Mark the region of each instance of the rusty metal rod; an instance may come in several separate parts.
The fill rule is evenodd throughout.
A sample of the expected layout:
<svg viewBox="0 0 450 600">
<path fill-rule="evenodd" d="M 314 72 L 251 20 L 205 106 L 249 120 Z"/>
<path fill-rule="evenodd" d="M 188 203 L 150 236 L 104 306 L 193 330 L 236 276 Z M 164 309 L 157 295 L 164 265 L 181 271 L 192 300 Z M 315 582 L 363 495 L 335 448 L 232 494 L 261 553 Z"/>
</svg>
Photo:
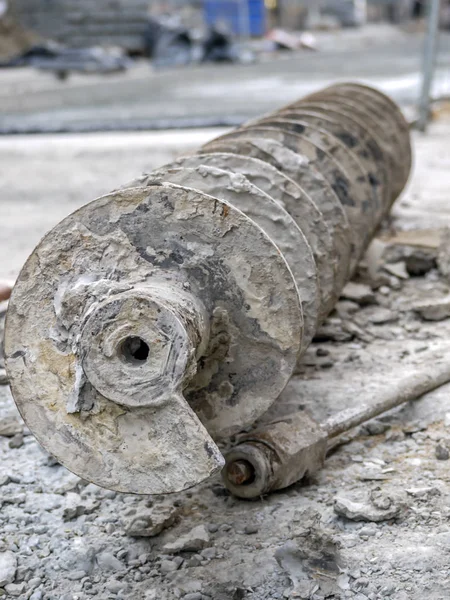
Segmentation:
<svg viewBox="0 0 450 600">
<path fill-rule="evenodd" d="M 274 490 L 283 488 L 321 468 L 329 450 L 336 446 L 335 438 L 366 422 L 410 401 L 416 400 L 425 394 L 450 382 L 450 363 L 440 351 L 423 357 L 423 361 L 412 374 L 400 378 L 394 385 L 380 391 L 375 398 L 348 409 L 341 410 L 321 424 L 314 423 L 309 416 L 303 413 L 288 416 L 281 421 L 265 425 L 242 438 L 226 457 L 226 466 L 223 472 L 223 479 L 227 487 L 236 495 L 243 498 L 254 498 Z"/>
</svg>

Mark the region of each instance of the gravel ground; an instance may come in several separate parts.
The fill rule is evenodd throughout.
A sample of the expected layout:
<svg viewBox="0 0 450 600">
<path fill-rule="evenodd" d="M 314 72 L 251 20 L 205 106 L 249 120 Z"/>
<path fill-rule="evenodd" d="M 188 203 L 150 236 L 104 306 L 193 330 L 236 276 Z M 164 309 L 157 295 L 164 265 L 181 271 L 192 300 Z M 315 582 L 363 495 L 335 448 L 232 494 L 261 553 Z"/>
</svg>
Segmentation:
<svg viewBox="0 0 450 600">
<path fill-rule="evenodd" d="M 342 598 L 360 600 L 444 600 L 450 596 L 450 559 L 450 389 L 448 385 L 361 428 L 329 456 L 324 469 L 312 479 L 250 503 L 229 496 L 217 478 L 187 492 L 163 498 L 139 497 L 109 492 L 76 477 L 42 451 L 19 418 L 6 384 L 0 390 L 0 595 L 34 600 L 130 599 L 253 600 Z M 446 194 L 450 184 L 450 121 L 435 123 L 427 137 L 416 137 L 416 170 L 409 188 L 397 205 L 384 233 L 385 252 L 375 274 L 367 275 L 373 254 L 363 261 L 357 277 L 362 286 L 350 286 L 305 357 L 304 364 L 279 401 L 277 413 L 303 405 L 318 419 L 389 389 L 402 376 L 424 366 L 431 351 L 445 354 L 449 347 L 450 321 L 448 254 L 442 229 L 450 224 Z M 35 138 L 35 147 L 13 138 L 0 144 L 0 159 L 6 167 L 2 193 L 1 256 L 1 276 L 15 278 L 23 260 L 46 229 L 83 202 L 125 181 L 146 167 L 154 167 L 213 133 L 193 133 L 186 137 L 116 136 L 86 138 Z M 430 228 L 427 251 L 410 244 L 391 243 L 394 230 Z M 26 166 L 26 178 L 17 165 Z"/>
</svg>

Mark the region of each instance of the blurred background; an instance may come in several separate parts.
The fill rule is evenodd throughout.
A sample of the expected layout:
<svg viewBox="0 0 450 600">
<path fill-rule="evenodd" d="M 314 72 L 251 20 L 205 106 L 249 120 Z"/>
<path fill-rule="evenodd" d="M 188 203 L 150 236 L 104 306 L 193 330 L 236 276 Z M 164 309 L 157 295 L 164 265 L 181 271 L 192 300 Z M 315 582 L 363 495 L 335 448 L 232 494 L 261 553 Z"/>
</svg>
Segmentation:
<svg viewBox="0 0 450 600">
<path fill-rule="evenodd" d="M 251 116 L 275 108 L 331 81 L 345 78 L 362 79 L 383 89 L 403 104 L 415 105 L 419 94 L 423 61 L 422 52 L 426 29 L 428 0 L 98 0 L 1 0 L 0 8 L 0 131 L 4 133 L 48 131 L 84 131 L 128 129 L 157 129 L 236 124 Z M 446 94 L 450 87 L 448 68 L 450 64 L 450 1 L 441 0 L 439 8 L 439 40 L 433 91 L 435 95 Z"/>
</svg>

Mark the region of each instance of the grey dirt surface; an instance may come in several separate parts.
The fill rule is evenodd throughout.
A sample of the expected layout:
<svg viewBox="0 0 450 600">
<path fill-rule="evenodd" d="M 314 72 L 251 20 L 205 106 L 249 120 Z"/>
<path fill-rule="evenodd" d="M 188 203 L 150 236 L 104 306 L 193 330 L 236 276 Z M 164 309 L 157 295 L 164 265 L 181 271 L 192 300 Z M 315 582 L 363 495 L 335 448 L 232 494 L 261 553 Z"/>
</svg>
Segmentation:
<svg viewBox="0 0 450 600">
<path fill-rule="evenodd" d="M 359 429 L 330 454 L 323 470 L 310 480 L 252 502 L 235 499 L 226 492 L 218 477 L 183 493 L 163 497 L 135 496 L 104 490 L 73 475 L 42 450 L 20 419 L 6 384 L 0 390 L 0 596 L 33 600 L 127 599 L 132 600 L 279 600 L 287 598 L 377 600 L 447 600 L 450 588 L 450 402 L 448 385 Z M 349 287 L 307 353 L 299 371 L 281 397 L 277 411 L 305 408 L 318 419 L 369 398 L 405 374 L 425 366 L 428 353 L 449 350 L 450 320 L 445 312 L 438 315 L 441 321 L 424 320 L 417 308 L 427 302 L 448 302 L 450 257 L 436 242 L 434 256 L 425 261 L 410 253 L 380 258 L 374 268 L 373 251 L 361 262 L 356 281 L 362 285 Z M 203 131 L 189 133 L 13 138 L 0 139 L 1 188 L 0 277 L 13 279 L 41 236 L 72 210 L 139 174 L 173 159 L 219 133 Z M 383 235 L 399 230 L 432 228 L 433 241 L 450 222 L 447 193 L 450 186 L 450 121 L 434 122 L 427 137 L 414 136 L 416 168 L 408 189 L 398 202 Z"/>
</svg>

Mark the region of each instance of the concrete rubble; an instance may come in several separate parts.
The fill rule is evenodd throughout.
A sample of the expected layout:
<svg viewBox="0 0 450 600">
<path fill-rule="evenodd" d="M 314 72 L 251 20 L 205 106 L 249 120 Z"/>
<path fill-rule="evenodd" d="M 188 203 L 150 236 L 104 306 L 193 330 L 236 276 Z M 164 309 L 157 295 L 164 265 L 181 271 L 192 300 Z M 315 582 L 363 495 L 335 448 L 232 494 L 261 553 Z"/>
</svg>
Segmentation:
<svg viewBox="0 0 450 600">
<path fill-rule="evenodd" d="M 371 497 L 365 500 L 353 500 L 344 496 L 338 496 L 335 500 L 334 509 L 337 514 L 353 521 L 360 521 L 377 522 L 390 520 L 396 518 L 400 513 L 401 507 L 389 500 L 382 504 L 378 503 Z"/>
</svg>

